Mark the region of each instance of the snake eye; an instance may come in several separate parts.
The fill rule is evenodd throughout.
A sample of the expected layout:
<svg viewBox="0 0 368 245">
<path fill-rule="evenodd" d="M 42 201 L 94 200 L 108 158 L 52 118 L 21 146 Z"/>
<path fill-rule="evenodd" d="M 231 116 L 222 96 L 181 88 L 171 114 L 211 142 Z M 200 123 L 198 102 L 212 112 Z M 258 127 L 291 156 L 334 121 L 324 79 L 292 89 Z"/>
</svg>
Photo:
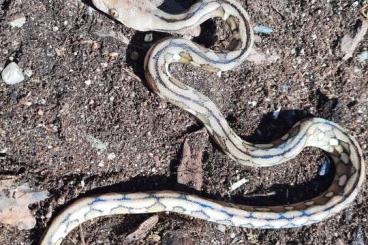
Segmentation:
<svg viewBox="0 0 368 245">
<path fill-rule="evenodd" d="M 115 9 L 109 9 L 108 14 L 112 17 L 117 18 L 118 16 L 118 11 Z"/>
</svg>

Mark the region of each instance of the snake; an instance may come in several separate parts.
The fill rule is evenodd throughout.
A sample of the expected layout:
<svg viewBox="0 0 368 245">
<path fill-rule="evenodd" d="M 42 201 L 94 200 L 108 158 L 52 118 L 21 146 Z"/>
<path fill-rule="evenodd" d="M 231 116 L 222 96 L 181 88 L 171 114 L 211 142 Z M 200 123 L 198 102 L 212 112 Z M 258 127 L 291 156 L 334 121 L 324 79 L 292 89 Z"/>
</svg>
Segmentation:
<svg viewBox="0 0 368 245">
<path fill-rule="evenodd" d="M 173 37 L 165 38 L 153 44 L 145 57 L 144 65 L 145 75 L 149 88 L 161 98 L 185 110 L 200 120 L 221 150 L 238 164 L 254 167 L 271 167 L 285 162 L 295 157 L 306 147 L 317 147 L 326 152 L 334 165 L 335 173 L 330 186 L 319 195 L 308 200 L 285 205 L 267 206 L 248 206 L 207 199 L 199 196 L 170 190 L 132 193 L 108 193 L 80 198 L 65 207 L 51 222 L 41 239 L 41 245 L 51 245 L 60 244 L 69 232 L 84 222 L 98 217 L 121 214 L 134 214 L 168 212 L 182 214 L 207 221 L 225 225 L 249 228 L 275 229 L 307 226 L 324 220 L 345 209 L 354 201 L 365 180 L 365 165 L 362 151 L 357 141 L 344 128 L 333 122 L 320 118 L 307 118 L 298 122 L 282 137 L 268 144 L 254 144 L 243 140 L 234 132 L 217 106 L 207 97 L 170 74 L 170 65 L 174 63 L 188 64 L 212 72 L 221 72 L 231 70 L 243 63 L 252 49 L 254 37 L 249 15 L 237 0 L 201 0 L 182 13 L 178 14 L 170 14 L 158 8 L 156 4 L 146 0 L 91 0 L 97 9 L 128 27 L 141 31 L 154 31 L 178 34 L 188 31 L 209 19 L 220 18 L 228 25 L 231 31 L 230 45 L 225 51 L 215 51 L 204 47 L 188 39 Z"/>
</svg>

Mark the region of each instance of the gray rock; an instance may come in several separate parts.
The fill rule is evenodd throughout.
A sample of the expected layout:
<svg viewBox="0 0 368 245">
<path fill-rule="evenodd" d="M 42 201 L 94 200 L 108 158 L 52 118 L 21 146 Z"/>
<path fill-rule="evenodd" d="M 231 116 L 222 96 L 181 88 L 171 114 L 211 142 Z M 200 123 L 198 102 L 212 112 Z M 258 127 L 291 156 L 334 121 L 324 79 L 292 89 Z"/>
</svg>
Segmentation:
<svg viewBox="0 0 368 245">
<path fill-rule="evenodd" d="M 14 62 L 11 62 L 5 67 L 1 74 L 3 80 L 6 84 L 11 85 L 13 85 L 22 82 L 25 78 L 22 71 L 18 65 Z"/>
</svg>

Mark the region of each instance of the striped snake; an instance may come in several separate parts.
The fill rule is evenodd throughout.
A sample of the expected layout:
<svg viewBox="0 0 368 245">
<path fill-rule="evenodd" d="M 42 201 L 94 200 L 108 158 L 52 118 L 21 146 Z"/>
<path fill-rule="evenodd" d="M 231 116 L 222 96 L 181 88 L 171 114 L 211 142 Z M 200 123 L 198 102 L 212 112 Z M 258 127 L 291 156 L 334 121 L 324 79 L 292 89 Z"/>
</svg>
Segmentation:
<svg viewBox="0 0 368 245">
<path fill-rule="evenodd" d="M 145 76 L 151 90 L 163 99 L 167 100 L 192 114 L 203 123 L 212 137 L 222 150 L 232 159 L 246 166 L 259 167 L 274 166 L 294 158 L 306 147 L 317 147 L 328 153 L 335 166 L 335 176 L 330 186 L 320 195 L 309 200 L 288 205 L 278 206 L 238 206 L 233 204 L 209 200 L 189 194 L 170 191 L 165 191 L 123 194 L 113 193 L 81 198 L 65 208 L 51 223 L 42 239 L 41 244 L 59 244 L 70 231 L 87 220 L 106 215 L 169 212 L 174 212 L 209 221 L 226 225 L 254 228 L 268 228 L 272 229 L 304 226 L 319 222 L 346 208 L 356 197 L 365 178 L 365 169 L 362 152 L 356 140 L 337 124 L 320 118 L 309 118 L 296 123 L 283 137 L 269 144 L 254 144 L 244 141 L 232 130 L 216 105 L 207 97 L 173 77 L 169 71 L 170 63 L 190 64 L 214 72 L 226 71 L 234 68 L 245 60 L 253 45 L 253 35 L 248 14 L 236 0 L 201 0 L 183 14 L 172 15 L 162 11 L 149 1 L 145 0 L 93 0 L 93 4 L 100 10 L 131 28 L 142 31 L 156 31 L 174 33 L 181 33 L 197 26 L 210 18 L 221 18 L 229 25 L 232 34 L 231 49 L 221 52 L 215 52 L 185 39 L 177 38 L 166 38 L 153 45 L 145 58 Z"/>
</svg>

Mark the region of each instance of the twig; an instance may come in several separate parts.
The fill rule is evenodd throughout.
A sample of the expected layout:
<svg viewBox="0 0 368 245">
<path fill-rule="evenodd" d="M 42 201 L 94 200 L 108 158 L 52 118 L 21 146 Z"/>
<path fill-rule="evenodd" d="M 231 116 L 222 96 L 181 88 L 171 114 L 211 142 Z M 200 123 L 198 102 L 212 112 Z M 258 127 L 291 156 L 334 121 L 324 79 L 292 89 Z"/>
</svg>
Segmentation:
<svg viewBox="0 0 368 245">
<path fill-rule="evenodd" d="M 83 227 L 82 223 L 80 226 L 79 224 L 79 229 L 80 233 L 81 241 L 83 245 L 86 245 L 84 233 Z"/>
</svg>

